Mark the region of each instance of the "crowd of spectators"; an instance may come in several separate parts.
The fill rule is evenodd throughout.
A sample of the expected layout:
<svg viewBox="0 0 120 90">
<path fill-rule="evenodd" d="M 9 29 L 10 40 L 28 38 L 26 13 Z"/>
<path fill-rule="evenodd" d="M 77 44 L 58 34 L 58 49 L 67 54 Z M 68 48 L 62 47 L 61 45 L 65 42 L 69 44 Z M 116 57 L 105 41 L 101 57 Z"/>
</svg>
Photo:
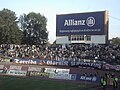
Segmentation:
<svg viewBox="0 0 120 90">
<path fill-rule="evenodd" d="M 86 59 L 95 60 L 104 61 L 111 64 L 120 64 L 120 46 L 118 45 L 86 45 L 82 44 L 72 45 L 67 45 L 63 47 L 61 45 L 57 45 L 53 47 L 52 46 L 40 45 L 31 45 L 33 46 L 27 45 L 7 45 L 3 44 L 5 45 L 0 45 L 0 54 L 1 54 L 8 57 L 17 58 L 27 58 L 32 59 L 49 60 L 79 60 Z"/>
</svg>

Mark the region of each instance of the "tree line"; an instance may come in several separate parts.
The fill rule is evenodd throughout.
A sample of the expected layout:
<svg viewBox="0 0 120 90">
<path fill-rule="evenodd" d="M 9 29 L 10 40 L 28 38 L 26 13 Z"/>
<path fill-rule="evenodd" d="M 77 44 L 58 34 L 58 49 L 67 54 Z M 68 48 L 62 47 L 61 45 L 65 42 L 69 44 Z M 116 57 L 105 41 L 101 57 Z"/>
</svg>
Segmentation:
<svg viewBox="0 0 120 90">
<path fill-rule="evenodd" d="M 47 18 L 43 15 L 42 15 L 39 13 L 31 12 L 27 14 L 23 14 L 18 17 L 16 15 L 14 11 L 7 9 L 4 8 L 3 10 L 0 10 L 0 44 L 24 44 L 31 45 L 46 44 L 48 41 L 48 32 L 46 27 L 47 25 Z M 109 41 L 112 41 L 112 44 L 115 44 L 120 45 L 120 37 L 117 37 L 113 38 Z"/>
<path fill-rule="evenodd" d="M 18 17 L 16 15 L 14 11 L 7 9 L 4 8 L 4 9 L 0 11 L 0 44 L 26 44 L 30 45 L 34 44 L 35 45 L 40 44 L 44 44 L 48 42 L 48 32 L 46 27 L 47 25 L 47 18 L 43 15 L 42 15 L 39 13 L 31 12 L 27 14 L 23 14 Z"/>
</svg>

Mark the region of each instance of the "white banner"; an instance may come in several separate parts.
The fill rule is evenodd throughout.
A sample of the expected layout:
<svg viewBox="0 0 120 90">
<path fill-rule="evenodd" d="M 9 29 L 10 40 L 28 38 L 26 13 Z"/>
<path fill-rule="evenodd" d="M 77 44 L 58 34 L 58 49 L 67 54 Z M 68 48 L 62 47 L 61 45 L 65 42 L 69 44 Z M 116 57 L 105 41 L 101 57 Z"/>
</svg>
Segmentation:
<svg viewBox="0 0 120 90">
<path fill-rule="evenodd" d="M 41 68 L 37 67 L 28 67 L 28 71 L 36 71 L 41 72 L 43 70 Z"/>
<path fill-rule="evenodd" d="M 4 70 L 0 70 L 0 73 L 4 72 L 2 71 Z"/>
<path fill-rule="evenodd" d="M 50 78 L 56 79 L 60 79 L 71 80 L 71 78 L 70 74 L 53 74 L 51 73 L 49 77 Z"/>
<path fill-rule="evenodd" d="M 22 66 L 15 66 L 11 65 L 9 69 L 12 70 L 21 70 Z"/>
<path fill-rule="evenodd" d="M 54 74 L 56 70 L 56 68 L 45 68 L 44 72 L 47 73 L 53 73 Z"/>
<path fill-rule="evenodd" d="M 60 74 L 69 74 L 70 70 L 71 69 L 56 69 L 55 73 Z"/>
<path fill-rule="evenodd" d="M 60 74 L 69 74 L 70 70 L 71 69 L 66 69 L 54 68 L 45 68 L 45 71 L 43 71 L 47 73 Z"/>
<path fill-rule="evenodd" d="M 4 65 L 0 65 L 0 69 L 4 69 Z"/>
<path fill-rule="evenodd" d="M 27 71 L 20 71 L 12 70 L 8 70 L 7 73 L 9 75 L 22 76 L 26 76 Z"/>
</svg>

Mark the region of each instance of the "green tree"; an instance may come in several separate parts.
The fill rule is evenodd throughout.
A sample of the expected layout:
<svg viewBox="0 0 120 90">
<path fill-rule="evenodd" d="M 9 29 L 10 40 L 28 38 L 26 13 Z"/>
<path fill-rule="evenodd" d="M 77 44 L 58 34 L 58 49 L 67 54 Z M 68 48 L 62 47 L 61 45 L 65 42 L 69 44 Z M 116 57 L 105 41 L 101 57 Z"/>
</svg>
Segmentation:
<svg viewBox="0 0 120 90">
<path fill-rule="evenodd" d="M 114 38 L 112 38 L 112 44 L 119 45 L 120 45 L 120 38 L 118 37 Z"/>
<path fill-rule="evenodd" d="M 44 17 L 46 16 L 44 16 L 39 13 L 36 13 L 32 12 L 28 14 L 29 15 L 24 14 L 20 16 L 19 20 L 21 29 L 23 32 L 23 43 L 26 44 L 31 44 L 29 45 L 34 44 L 36 45 L 37 44 L 45 44 L 48 40 L 48 33 L 46 27 L 47 23 L 47 19 Z"/>
<path fill-rule="evenodd" d="M 0 11 L 0 44 L 20 44 L 21 42 L 22 33 L 19 29 L 18 25 L 17 24 L 17 20 L 16 22 L 17 18 L 15 12 L 12 11 L 8 9 L 4 9 Z"/>
</svg>

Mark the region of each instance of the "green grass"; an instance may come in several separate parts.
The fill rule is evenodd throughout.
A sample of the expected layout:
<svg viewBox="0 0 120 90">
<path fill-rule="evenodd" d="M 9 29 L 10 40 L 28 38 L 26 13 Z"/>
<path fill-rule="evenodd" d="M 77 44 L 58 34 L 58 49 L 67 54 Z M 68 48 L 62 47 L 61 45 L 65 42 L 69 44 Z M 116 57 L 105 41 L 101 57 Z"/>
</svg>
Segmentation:
<svg viewBox="0 0 120 90">
<path fill-rule="evenodd" d="M 11 77 L 5 76 L 0 76 L 0 90 L 83 90 L 87 87 L 88 88 L 91 86 L 89 85 L 80 84 L 68 83 L 55 81 L 45 80 L 36 79 L 30 78 L 32 79 L 26 78 Z"/>
</svg>

